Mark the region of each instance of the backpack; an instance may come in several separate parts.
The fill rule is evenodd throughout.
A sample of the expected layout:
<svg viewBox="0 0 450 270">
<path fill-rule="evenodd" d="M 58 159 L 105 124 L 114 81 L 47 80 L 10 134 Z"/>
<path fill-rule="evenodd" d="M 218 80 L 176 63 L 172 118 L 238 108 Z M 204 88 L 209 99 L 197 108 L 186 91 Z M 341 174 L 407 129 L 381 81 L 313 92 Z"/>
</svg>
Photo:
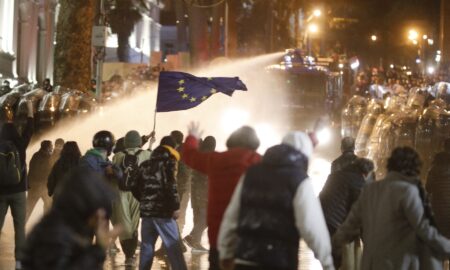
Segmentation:
<svg viewBox="0 0 450 270">
<path fill-rule="evenodd" d="M 0 186 L 3 187 L 16 185 L 21 182 L 21 166 L 20 161 L 19 154 L 17 149 L 13 143 L 9 141 L 5 141 L 0 143 Z"/>
<path fill-rule="evenodd" d="M 119 180 L 118 185 L 120 190 L 125 191 L 131 191 L 136 187 L 137 187 L 138 182 L 137 184 L 139 173 L 139 164 L 138 155 L 144 150 L 138 150 L 135 154 L 131 154 L 125 151 L 122 152 L 126 155 L 123 159 L 121 164 L 121 168 L 123 172 L 123 177 Z"/>
</svg>

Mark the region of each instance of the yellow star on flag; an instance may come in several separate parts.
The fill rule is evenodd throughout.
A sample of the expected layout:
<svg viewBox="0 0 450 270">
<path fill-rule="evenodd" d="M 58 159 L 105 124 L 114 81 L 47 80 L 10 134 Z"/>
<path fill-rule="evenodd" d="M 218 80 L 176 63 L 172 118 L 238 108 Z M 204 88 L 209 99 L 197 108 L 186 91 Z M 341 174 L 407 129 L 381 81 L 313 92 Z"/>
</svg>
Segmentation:
<svg viewBox="0 0 450 270">
<path fill-rule="evenodd" d="M 182 99 L 187 99 L 188 97 L 188 95 L 187 94 L 183 94 L 182 97 Z"/>
<path fill-rule="evenodd" d="M 176 90 L 181 93 L 182 91 L 183 93 L 185 88 L 184 87 L 180 87 Z"/>
<path fill-rule="evenodd" d="M 191 97 L 190 100 L 190 102 L 195 102 L 196 100 L 196 98 L 195 97 Z"/>
<path fill-rule="evenodd" d="M 179 83 L 181 85 L 185 83 L 185 81 L 184 80 L 180 80 Z"/>
<path fill-rule="evenodd" d="M 209 97 L 205 96 L 204 96 L 200 99 L 203 101 L 204 101 Z"/>
<path fill-rule="evenodd" d="M 217 90 L 213 88 L 212 88 L 210 92 L 212 94 L 218 93 L 217 92 Z"/>
</svg>

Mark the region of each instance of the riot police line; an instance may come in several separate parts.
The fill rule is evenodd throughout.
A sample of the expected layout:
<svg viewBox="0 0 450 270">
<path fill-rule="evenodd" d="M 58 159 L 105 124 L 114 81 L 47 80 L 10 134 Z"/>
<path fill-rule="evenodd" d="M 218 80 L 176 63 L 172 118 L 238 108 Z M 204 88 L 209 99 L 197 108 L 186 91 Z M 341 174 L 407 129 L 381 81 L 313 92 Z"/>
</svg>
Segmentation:
<svg viewBox="0 0 450 270">
<path fill-rule="evenodd" d="M 441 82 L 427 88 L 421 88 L 415 87 L 406 92 L 399 95 L 386 94 L 383 99 L 364 97 L 356 95 L 351 98 L 342 110 L 341 119 L 341 136 L 349 136 L 356 139 L 355 151 L 358 156 L 365 157 L 373 160 L 377 169 L 377 178 L 384 177 L 386 161 L 393 149 L 399 146 L 409 146 L 415 148 L 421 156 L 424 163 L 423 175 L 427 173 L 432 159 L 436 153 L 442 151 L 444 140 L 450 136 L 450 126 L 449 97 L 448 91 L 450 84 L 445 82 Z"/>
</svg>

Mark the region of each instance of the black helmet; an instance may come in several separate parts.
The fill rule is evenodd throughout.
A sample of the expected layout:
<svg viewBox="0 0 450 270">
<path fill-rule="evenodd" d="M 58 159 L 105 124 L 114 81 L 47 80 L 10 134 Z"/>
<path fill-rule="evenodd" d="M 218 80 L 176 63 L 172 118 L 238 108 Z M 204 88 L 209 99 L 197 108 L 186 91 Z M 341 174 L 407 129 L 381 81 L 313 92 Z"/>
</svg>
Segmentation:
<svg viewBox="0 0 450 270">
<path fill-rule="evenodd" d="M 113 147 L 115 143 L 114 135 L 109 131 L 103 130 L 96 133 L 93 138 L 93 147 L 98 148 L 106 149 L 108 157 L 111 153 Z"/>
</svg>

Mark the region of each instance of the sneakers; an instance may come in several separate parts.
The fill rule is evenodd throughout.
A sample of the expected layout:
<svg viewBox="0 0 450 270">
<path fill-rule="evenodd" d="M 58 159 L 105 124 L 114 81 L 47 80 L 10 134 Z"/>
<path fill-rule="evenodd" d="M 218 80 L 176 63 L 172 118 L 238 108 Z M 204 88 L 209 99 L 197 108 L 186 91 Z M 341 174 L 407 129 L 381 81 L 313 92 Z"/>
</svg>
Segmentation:
<svg viewBox="0 0 450 270">
<path fill-rule="evenodd" d="M 125 261 L 125 266 L 136 266 L 136 259 L 133 257 L 129 257 L 131 258 L 126 258 Z"/>
<path fill-rule="evenodd" d="M 110 256 L 115 256 L 116 254 L 120 252 L 120 250 L 116 245 L 115 243 L 111 243 L 108 249 L 108 252 Z"/>
<path fill-rule="evenodd" d="M 191 248 L 191 252 L 196 253 L 204 253 L 208 252 L 208 249 L 207 249 L 200 244 L 199 242 L 195 241 L 194 240 L 192 236 L 188 235 L 183 239 L 186 244 Z"/>
</svg>

